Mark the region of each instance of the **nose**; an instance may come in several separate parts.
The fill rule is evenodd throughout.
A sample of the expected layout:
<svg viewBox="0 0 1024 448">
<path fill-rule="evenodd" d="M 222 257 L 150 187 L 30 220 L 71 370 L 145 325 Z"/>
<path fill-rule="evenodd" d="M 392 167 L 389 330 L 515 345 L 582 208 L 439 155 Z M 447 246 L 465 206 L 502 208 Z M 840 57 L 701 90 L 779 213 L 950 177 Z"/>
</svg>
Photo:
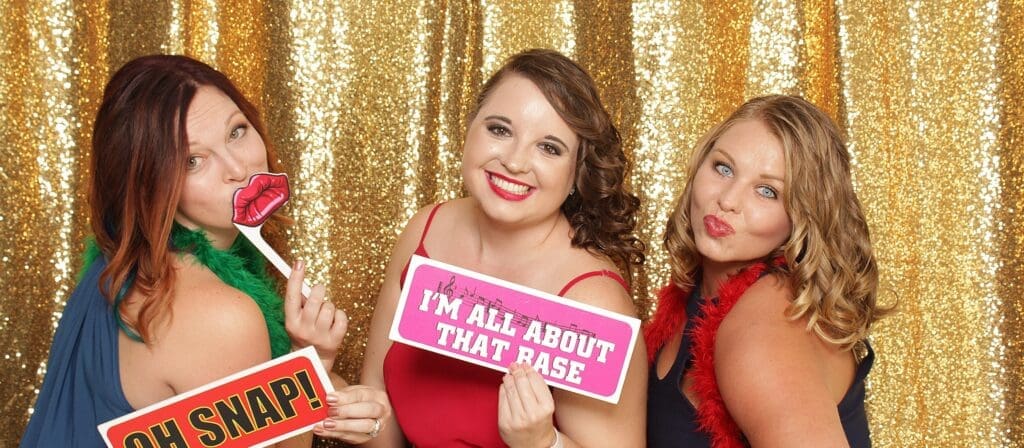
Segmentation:
<svg viewBox="0 0 1024 448">
<path fill-rule="evenodd" d="M 238 155 L 231 152 L 226 152 L 225 156 L 222 158 L 224 162 L 224 170 L 225 180 L 229 182 L 242 182 L 248 179 L 247 178 L 249 173 L 248 167 L 243 158 Z"/>
<path fill-rule="evenodd" d="M 530 158 L 529 145 L 513 145 L 502 154 L 501 161 L 502 165 L 511 173 L 523 173 L 529 171 Z"/>
<path fill-rule="evenodd" d="M 738 212 L 740 208 L 742 190 L 744 188 L 735 182 L 730 182 L 723 187 L 718 198 L 719 207 L 722 211 L 729 212 Z"/>
</svg>

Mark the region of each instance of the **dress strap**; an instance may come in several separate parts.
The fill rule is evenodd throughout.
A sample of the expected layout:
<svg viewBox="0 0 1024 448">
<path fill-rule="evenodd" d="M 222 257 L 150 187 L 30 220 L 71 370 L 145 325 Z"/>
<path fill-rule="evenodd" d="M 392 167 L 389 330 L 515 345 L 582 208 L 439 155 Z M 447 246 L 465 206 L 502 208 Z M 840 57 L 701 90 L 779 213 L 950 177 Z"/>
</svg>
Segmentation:
<svg viewBox="0 0 1024 448">
<path fill-rule="evenodd" d="M 424 245 L 425 239 L 437 211 L 441 206 L 445 204 L 444 202 L 437 204 L 432 208 L 424 227 L 417 247 L 414 252 L 414 254 L 429 258 L 429 256 Z M 401 285 L 404 288 L 405 281 L 411 260 L 411 257 L 406 263 L 401 273 L 400 279 Z"/>
<path fill-rule="evenodd" d="M 626 282 L 618 273 L 608 270 L 596 270 L 592 271 L 586 272 L 577 276 L 572 279 L 559 291 L 558 296 L 562 296 L 569 290 L 579 282 L 591 277 L 602 276 L 611 278 L 619 283 L 628 294 L 629 288 Z"/>
<path fill-rule="evenodd" d="M 445 204 L 444 202 L 437 204 L 432 208 L 420 238 L 416 251 L 417 254 L 427 257 L 428 256 L 424 245 L 425 239 L 437 211 L 441 206 Z"/>
</svg>

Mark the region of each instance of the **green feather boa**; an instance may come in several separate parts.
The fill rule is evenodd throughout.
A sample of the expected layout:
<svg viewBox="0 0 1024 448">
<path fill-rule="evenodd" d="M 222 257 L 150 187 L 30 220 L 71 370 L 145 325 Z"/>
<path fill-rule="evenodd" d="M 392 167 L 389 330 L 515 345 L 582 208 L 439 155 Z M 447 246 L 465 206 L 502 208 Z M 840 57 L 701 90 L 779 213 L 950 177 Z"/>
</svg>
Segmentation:
<svg viewBox="0 0 1024 448">
<path fill-rule="evenodd" d="M 172 247 L 177 250 L 180 258 L 186 253 L 192 254 L 201 264 L 209 269 L 222 281 L 251 297 L 261 309 L 268 331 L 272 356 L 276 357 L 289 353 L 291 348 L 290 339 L 284 327 L 283 301 L 276 291 L 274 280 L 267 274 L 265 258 L 244 236 L 239 236 L 228 250 L 219 250 L 213 247 L 204 231 L 200 229 L 192 231 L 174 222 L 171 234 Z M 114 314 L 118 324 L 132 339 L 142 341 L 136 332 L 123 323 L 116 309 L 128 289 L 129 282 L 127 282 L 115 299 Z M 94 239 L 90 237 L 84 254 L 86 270 L 102 254 Z"/>
</svg>

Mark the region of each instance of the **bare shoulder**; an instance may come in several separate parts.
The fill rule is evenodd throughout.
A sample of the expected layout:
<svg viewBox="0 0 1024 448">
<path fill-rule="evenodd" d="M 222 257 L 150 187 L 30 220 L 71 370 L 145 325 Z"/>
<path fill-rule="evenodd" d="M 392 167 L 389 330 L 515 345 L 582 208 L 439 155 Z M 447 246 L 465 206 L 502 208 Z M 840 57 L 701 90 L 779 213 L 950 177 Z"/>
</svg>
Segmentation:
<svg viewBox="0 0 1024 448">
<path fill-rule="evenodd" d="M 769 274 L 751 285 L 723 320 L 717 332 L 715 349 L 716 369 L 724 371 L 729 367 L 757 367 L 760 371 L 764 362 L 781 369 L 796 367 L 778 361 L 803 359 L 814 356 L 814 334 L 805 330 L 805 320 L 790 321 L 786 316 L 786 310 L 793 295 L 792 290 L 782 278 Z M 799 375 L 801 368 L 796 372 L 779 372 Z"/>
<path fill-rule="evenodd" d="M 202 329 L 202 333 L 211 334 L 227 337 L 231 334 L 249 334 L 253 331 L 261 329 L 266 333 L 266 328 L 262 312 L 254 300 L 239 290 L 227 285 L 208 269 L 203 266 L 188 259 L 180 261 L 180 267 L 175 283 L 173 306 L 175 325 L 178 329 L 187 331 Z"/>
<path fill-rule="evenodd" d="M 565 296 L 586 304 L 595 306 L 629 316 L 636 317 L 636 310 L 628 291 L 618 279 L 626 279 L 616 266 L 608 260 L 597 256 L 585 250 L 574 248 L 563 264 L 572 268 L 566 271 L 565 278 L 566 283 L 579 279 L 565 292 Z M 619 277 L 612 276 L 608 273 L 613 273 Z M 587 274 L 586 278 L 579 277 Z"/>
<path fill-rule="evenodd" d="M 791 320 L 786 317 L 786 311 L 794 292 L 782 278 L 770 274 L 758 280 L 744 294 L 722 322 L 716 337 L 714 352 L 715 375 L 726 406 L 744 432 L 755 445 L 806 446 L 826 446 L 818 444 L 842 434 L 835 405 L 826 382 L 826 367 L 819 340 L 814 333 L 806 330 L 807 318 Z M 812 437 L 805 432 L 808 427 L 822 428 Z M 784 422 L 779 419 L 780 414 L 787 416 Z"/>
<path fill-rule="evenodd" d="M 190 365 L 193 369 L 175 369 L 177 373 L 168 379 L 174 389 L 181 392 L 270 359 L 270 347 L 267 326 L 261 310 L 254 300 L 242 292 L 224 283 L 205 267 L 187 257 L 177 261 L 178 267 L 172 299 L 172 317 L 158 344 L 160 352 L 156 360 L 169 365 Z"/>
</svg>

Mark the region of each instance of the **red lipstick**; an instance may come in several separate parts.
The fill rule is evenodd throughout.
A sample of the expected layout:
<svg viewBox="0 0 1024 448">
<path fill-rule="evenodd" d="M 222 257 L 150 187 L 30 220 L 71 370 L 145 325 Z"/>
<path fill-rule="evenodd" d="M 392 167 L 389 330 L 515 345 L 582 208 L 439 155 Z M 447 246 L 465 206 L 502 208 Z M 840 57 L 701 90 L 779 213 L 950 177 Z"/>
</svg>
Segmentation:
<svg viewBox="0 0 1024 448">
<path fill-rule="evenodd" d="M 708 235 L 714 238 L 722 238 L 735 233 L 734 229 L 725 221 L 713 215 L 706 215 L 703 220 Z"/>
<path fill-rule="evenodd" d="M 531 195 L 534 189 L 529 185 L 501 175 L 496 173 L 486 172 L 489 186 L 498 196 L 506 200 L 513 201 L 522 201 Z M 522 190 L 522 194 L 514 191 L 509 191 L 509 188 Z M 498 184 L 504 184 L 504 188 Z"/>
</svg>

